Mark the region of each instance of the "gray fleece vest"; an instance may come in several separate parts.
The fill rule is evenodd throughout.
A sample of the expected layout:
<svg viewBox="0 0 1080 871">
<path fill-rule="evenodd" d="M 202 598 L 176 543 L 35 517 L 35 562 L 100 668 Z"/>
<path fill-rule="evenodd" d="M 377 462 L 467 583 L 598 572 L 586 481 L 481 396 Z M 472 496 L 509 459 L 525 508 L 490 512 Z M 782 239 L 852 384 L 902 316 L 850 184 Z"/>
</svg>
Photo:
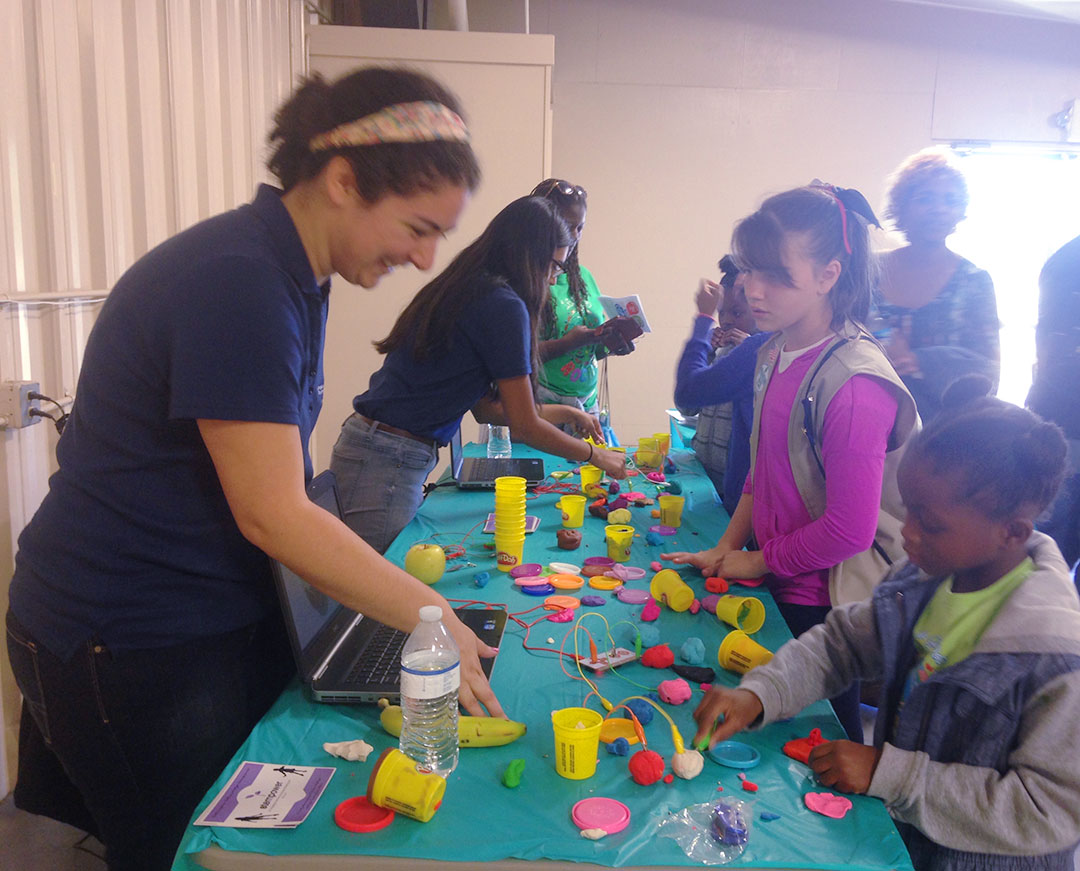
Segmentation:
<svg viewBox="0 0 1080 871">
<path fill-rule="evenodd" d="M 874 546 L 830 569 L 829 593 L 832 604 L 839 605 L 867 598 L 894 562 L 903 558 L 900 530 L 903 523 L 904 511 L 896 483 L 896 473 L 905 444 L 919 422 L 914 401 L 873 335 L 849 320 L 808 369 L 791 410 L 788 432 L 788 453 L 795 482 L 809 515 L 815 519 L 824 515 L 826 490 L 821 448 L 825 412 L 837 391 L 855 374 L 869 375 L 879 380 L 893 393 L 898 403 L 896 418 L 888 438 L 878 522 Z M 763 398 L 782 349 L 783 335 L 779 334 L 759 349 L 754 381 L 754 415 L 751 439 L 751 477 L 755 469 Z"/>
</svg>

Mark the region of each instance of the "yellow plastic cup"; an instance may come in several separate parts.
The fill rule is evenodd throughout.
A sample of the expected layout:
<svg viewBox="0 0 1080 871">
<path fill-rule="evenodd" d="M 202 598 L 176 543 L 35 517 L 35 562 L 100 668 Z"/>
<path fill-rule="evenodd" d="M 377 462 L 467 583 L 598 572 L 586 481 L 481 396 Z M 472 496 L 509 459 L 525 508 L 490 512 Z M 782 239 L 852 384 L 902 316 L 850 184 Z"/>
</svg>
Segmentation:
<svg viewBox="0 0 1080 871">
<path fill-rule="evenodd" d="M 588 488 L 593 485 L 599 484 L 603 476 L 603 472 L 600 468 L 590 464 L 584 464 L 580 467 L 581 481 L 581 492 L 588 495 Z"/>
<path fill-rule="evenodd" d="M 639 439 L 638 444 L 638 449 L 635 455 L 635 459 L 638 466 L 649 468 L 659 468 L 663 462 L 663 457 L 658 440 L 654 437 L 644 437 Z"/>
<path fill-rule="evenodd" d="M 571 707 L 551 712 L 555 745 L 555 765 L 557 773 L 567 779 L 585 779 L 595 774 L 601 726 L 604 718 L 597 712 L 587 708 Z"/>
<path fill-rule="evenodd" d="M 372 804 L 398 812 L 422 822 L 428 822 L 440 806 L 446 787 L 446 780 L 437 774 L 418 770 L 415 762 L 396 748 L 389 748 L 384 751 L 375 764 L 368 781 L 367 798 Z"/>
<path fill-rule="evenodd" d="M 663 569 L 654 575 L 650 585 L 650 592 L 655 600 L 664 603 L 673 610 L 679 612 L 687 611 L 691 606 L 695 597 L 693 591 L 676 571 L 669 569 Z"/>
<path fill-rule="evenodd" d="M 526 479 L 518 476 L 501 476 L 494 479 L 494 487 L 496 495 L 506 495 L 511 496 L 524 495 L 526 488 Z"/>
<path fill-rule="evenodd" d="M 661 524 L 672 527 L 677 528 L 681 526 L 681 517 L 686 498 L 680 495 L 664 494 L 659 496 L 658 501 L 661 514 Z"/>
<path fill-rule="evenodd" d="M 761 629 L 765 621 L 766 611 L 762 602 L 758 598 L 732 595 L 723 595 L 717 601 L 715 614 L 719 620 L 751 635 Z"/>
<path fill-rule="evenodd" d="M 567 528 L 580 528 L 583 524 L 586 501 L 586 497 L 581 495 L 563 495 L 558 504 L 562 512 L 562 527 Z"/>
<path fill-rule="evenodd" d="M 496 561 L 498 570 L 508 572 L 523 562 L 524 533 L 502 536 L 497 533 L 495 537 Z"/>
<path fill-rule="evenodd" d="M 658 449 L 665 458 L 670 450 L 670 432 L 658 432 L 653 434 L 653 438 L 656 438 Z"/>
<path fill-rule="evenodd" d="M 773 658 L 773 653 L 749 637 L 744 631 L 736 629 L 729 632 L 721 644 L 718 653 L 719 664 L 726 669 L 744 674 L 753 668 L 768 662 Z"/>
<path fill-rule="evenodd" d="M 619 562 L 627 562 L 630 557 L 634 531 L 633 526 L 617 524 L 605 526 L 605 536 L 607 544 L 607 554 L 609 558 Z"/>
</svg>

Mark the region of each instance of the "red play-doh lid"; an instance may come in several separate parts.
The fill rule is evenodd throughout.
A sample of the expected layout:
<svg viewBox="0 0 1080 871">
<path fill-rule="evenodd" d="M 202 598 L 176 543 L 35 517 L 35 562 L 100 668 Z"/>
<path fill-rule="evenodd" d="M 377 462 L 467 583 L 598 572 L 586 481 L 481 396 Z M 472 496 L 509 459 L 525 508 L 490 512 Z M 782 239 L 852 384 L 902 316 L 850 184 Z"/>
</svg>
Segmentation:
<svg viewBox="0 0 1080 871">
<path fill-rule="evenodd" d="M 346 800 L 340 803 L 335 810 L 334 817 L 336 824 L 343 829 L 353 832 L 364 833 L 376 831 L 389 825 L 395 817 L 394 811 L 372 804 L 364 794 Z"/>
</svg>

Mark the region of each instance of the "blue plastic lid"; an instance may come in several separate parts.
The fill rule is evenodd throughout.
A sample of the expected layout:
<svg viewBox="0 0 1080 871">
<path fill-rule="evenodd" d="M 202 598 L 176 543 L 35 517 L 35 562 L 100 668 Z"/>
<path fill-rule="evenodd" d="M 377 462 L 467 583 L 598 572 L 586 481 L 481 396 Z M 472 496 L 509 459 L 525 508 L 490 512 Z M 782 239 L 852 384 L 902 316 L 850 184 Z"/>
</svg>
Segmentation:
<svg viewBox="0 0 1080 871">
<path fill-rule="evenodd" d="M 525 595 L 538 596 L 546 596 L 556 592 L 555 588 L 550 584 L 537 584 L 535 585 L 523 586 L 519 588 Z"/>
<path fill-rule="evenodd" d="M 710 757 L 718 763 L 731 768 L 746 769 L 754 767 L 760 763 L 761 759 L 760 753 L 750 745 L 737 741 L 723 741 L 708 751 Z"/>
</svg>

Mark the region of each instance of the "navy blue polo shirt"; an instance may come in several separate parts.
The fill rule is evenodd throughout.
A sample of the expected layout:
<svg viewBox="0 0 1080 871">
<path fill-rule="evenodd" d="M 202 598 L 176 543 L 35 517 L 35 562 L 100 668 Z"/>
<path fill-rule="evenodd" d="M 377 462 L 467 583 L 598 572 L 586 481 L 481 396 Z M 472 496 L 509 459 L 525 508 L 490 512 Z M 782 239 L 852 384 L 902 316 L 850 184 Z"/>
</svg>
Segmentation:
<svg viewBox="0 0 1080 871">
<path fill-rule="evenodd" d="M 410 343 L 387 354 L 383 366 L 371 376 L 368 390 L 354 399 L 354 409 L 366 417 L 448 444 L 465 413 L 490 391 L 492 382 L 531 374 L 531 321 L 524 301 L 500 279 L 486 276 L 477 280 L 473 301 L 466 306 L 451 329 L 447 350 L 422 360 L 415 359 Z"/>
<path fill-rule="evenodd" d="M 195 421 L 200 418 L 292 424 L 299 428 L 307 479 L 312 473 L 307 444 L 323 402 L 323 343 L 330 285 L 319 286 L 294 225 L 275 188 L 262 185 L 252 203 L 199 224 L 162 243 L 138 261 L 117 281 L 88 339 L 71 416 L 57 447 L 58 467 L 42 505 L 20 537 L 9 601 L 18 619 L 56 655 L 68 657 L 80 643 L 94 636 L 116 651 L 169 645 L 246 626 L 264 617 L 275 601 L 267 557 L 243 538 L 233 518 Z"/>
</svg>

